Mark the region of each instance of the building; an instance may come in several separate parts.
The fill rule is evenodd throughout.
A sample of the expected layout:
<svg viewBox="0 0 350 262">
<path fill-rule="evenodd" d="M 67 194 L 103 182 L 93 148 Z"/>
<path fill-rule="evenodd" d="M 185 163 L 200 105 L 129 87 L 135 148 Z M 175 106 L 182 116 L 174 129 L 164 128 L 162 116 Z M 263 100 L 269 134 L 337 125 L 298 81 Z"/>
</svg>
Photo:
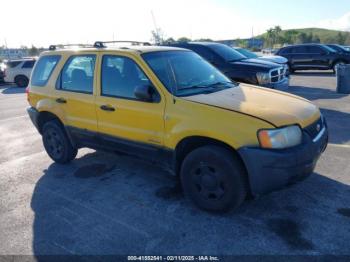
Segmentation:
<svg viewBox="0 0 350 262">
<path fill-rule="evenodd" d="M 14 59 L 18 59 L 20 58 L 29 56 L 28 51 L 29 50 L 18 48 L 3 48 L 5 49 L 0 49 L 0 59 L 9 59 L 7 60 Z"/>
</svg>

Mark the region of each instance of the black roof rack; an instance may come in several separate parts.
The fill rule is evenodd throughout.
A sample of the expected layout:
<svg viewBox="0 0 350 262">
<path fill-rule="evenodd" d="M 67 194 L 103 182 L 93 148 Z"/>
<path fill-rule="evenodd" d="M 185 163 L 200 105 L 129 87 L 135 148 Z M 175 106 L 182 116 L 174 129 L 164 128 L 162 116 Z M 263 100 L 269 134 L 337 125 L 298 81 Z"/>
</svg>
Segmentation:
<svg viewBox="0 0 350 262">
<path fill-rule="evenodd" d="M 72 46 L 79 47 L 94 47 L 93 45 L 85 44 L 58 44 L 56 45 L 51 45 L 49 46 L 49 50 L 54 50 L 59 49 L 57 48 L 64 49 L 66 47 L 74 47 Z"/>
<path fill-rule="evenodd" d="M 107 46 L 104 44 L 115 43 L 131 43 L 131 45 L 138 45 L 147 46 L 151 46 L 151 44 L 147 42 L 131 41 L 96 41 L 93 46 L 96 48 L 104 48 Z"/>
</svg>

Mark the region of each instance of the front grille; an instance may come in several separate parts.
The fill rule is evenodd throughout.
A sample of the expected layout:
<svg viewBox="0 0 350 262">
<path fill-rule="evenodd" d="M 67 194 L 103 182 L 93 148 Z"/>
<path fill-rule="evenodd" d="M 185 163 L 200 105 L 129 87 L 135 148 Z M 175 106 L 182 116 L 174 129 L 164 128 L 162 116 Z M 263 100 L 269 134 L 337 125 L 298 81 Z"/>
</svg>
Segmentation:
<svg viewBox="0 0 350 262">
<path fill-rule="evenodd" d="M 271 70 L 270 72 L 271 78 L 271 82 L 274 83 L 278 82 L 284 79 L 286 71 L 286 69 L 282 67 L 279 67 L 281 68 Z"/>
<path fill-rule="evenodd" d="M 324 122 L 321 116 L 319 119 L 310 125 L 304 128 L 304 129 L 310 136 L 313 140 L 316 137 L 323 128 L 324 126 Z"/>
</svg>

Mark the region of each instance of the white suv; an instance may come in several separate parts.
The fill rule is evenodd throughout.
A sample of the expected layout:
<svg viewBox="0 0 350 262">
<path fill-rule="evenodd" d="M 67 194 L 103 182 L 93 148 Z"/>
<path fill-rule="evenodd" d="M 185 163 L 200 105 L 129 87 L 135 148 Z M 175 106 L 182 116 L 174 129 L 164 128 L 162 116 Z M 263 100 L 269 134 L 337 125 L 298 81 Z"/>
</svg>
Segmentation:
<svg viewBox="0 0 350 262">
<path fill-rule="evenodd" d="M 23 59 L 13 60 L 6 62 L 5 76 L 4 78 L 5 82 L 14 82 L 20 87 L 25 87 L 28 85 L 31 72 L 33 68 L 36 61 L 37 60 L 33 58 L 29 58 L 27 59 Z"/>
</svg>

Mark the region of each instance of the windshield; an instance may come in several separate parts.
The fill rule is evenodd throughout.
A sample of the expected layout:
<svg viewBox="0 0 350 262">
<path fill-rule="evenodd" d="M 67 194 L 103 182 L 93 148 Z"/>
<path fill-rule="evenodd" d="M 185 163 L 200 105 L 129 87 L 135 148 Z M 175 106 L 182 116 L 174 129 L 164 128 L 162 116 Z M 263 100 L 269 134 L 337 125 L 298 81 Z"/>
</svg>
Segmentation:
<svg viewBox="0 0 350 262">
<path fill-rule="evenodd" d="M 334 53 L 338 52 L 334 49 L 326 45 L 322 46 L 326 49 L 328 49 L 326 50 L 332 53 Z"/>
<path fill-rule="evenodd" d="M 257 57 L 259 56 L 254 53 L 248 50 L 241 48 L 235 48 L 237 49 L 233 49 L 235 50 L 241 54 L 248 58 L 259 58 Z"/>
<path fill-rule="evenodd" d="M 162 52 L 152 52 L 143 54 L 142 56 L 166 88 L 172 93 L 177 96 L 187 96 L 204 93 L 210 93 L 222 90 L 223 89 L 234 87 L 236 84 L 233 83 L 217 69 L 201 57 L 195 53 L 190 51 L 164 51 Z"/>
<path fill-rule="evenodd" d="M 347 51 L 346 49 L 341 46 L 337 45 L 326 45 L 329 47 L 335 50 L 336 51 L 342 52 Z"/>
<path fill-rule="evenodd" d="M 246 57 L 237 51 L 230 47 L 226 45 L 222 44 L 212 44 L 207 47 L 209 47 L 216 53 L 224 59 L 225 61 L 230 62 L 242 60 L 246 59 L 248 57 Z"/>
</svg>

